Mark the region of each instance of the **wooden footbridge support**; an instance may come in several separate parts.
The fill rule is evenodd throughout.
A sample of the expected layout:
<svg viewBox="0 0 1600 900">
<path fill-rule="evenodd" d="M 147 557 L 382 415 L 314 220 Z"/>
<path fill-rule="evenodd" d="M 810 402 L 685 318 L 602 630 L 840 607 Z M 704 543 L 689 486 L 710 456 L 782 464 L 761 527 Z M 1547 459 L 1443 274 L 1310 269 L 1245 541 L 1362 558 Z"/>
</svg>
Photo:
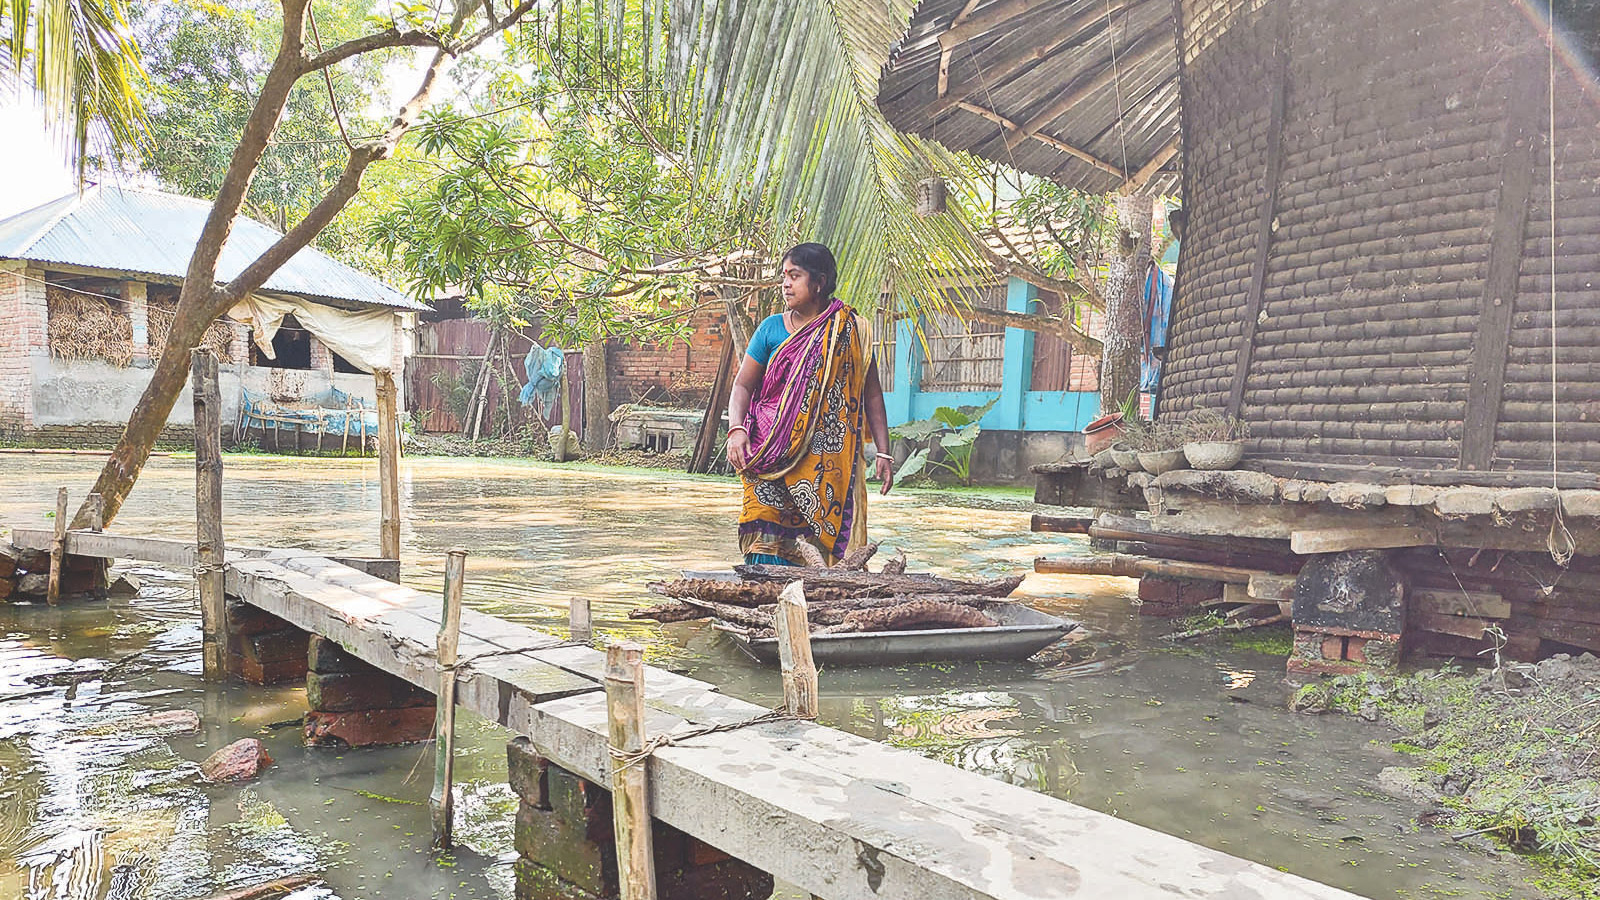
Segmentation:
<svg viewBox="0 0 1600 900">
<path fill-rule="evenodd" d="M 804 720 L 775 718 L 764 708 L 722 694 L 709 684 L 647 666 L 644 675 L 644 734 L 674 736 L 644 758 L 661 897 L 765 897 L 771 883 L 750 877 L 750 866 L 827 900 L 950 900 L 1064 898 L 1350 898 L 1354 895 L 1087 809 Z M 462 611 L 457 676 L 457 702 L 520 735 L 510 746 L 512 784 L 523 799 L 518 828 L 518 898 L 599 897 L 614 889 L 616 860 L 606 855 L 613 759 L 609 751 L 605 652 L 466 609 Z M 307 551 L 229 549 L 225 575 L 227 595 L 334 644 L 351 657 L 431 693 L 440 680 L 435 649 L 441 611 L 439 599 Z M 68 553 L 187 566 L 197 562 L 192 543 L 72 531 L 66 538 Z M 13 539 L 21 547 L 48 547 L 51 532 L 17 530 Z"/>
</svg>

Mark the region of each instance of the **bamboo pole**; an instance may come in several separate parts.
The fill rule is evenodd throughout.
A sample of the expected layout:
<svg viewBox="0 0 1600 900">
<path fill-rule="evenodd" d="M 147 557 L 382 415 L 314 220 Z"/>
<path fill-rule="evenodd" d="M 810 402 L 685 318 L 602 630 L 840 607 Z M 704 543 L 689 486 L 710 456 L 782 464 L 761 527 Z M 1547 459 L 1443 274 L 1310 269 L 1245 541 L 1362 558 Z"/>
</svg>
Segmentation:
<svg viewBox="0 0 1600 900">
<path fill-rule="evenodd" d="M 569 609 L 570 640 L 587 644 L 591 642 L 593 636 L 591 606 L 590 598 L 586 595 L 580 595 L 570 598 Z"/>
<path fill-rule="evenodd" d="M 611 755 L 611 777 L 614 828 L 618 858 L 619 900 L 656 900 L 656 880 L 653 862 L 652 820 L 649 807 L 646 759 L 626 759 L 618 754 L 638 754 L 644 750 L 643 645 L 632 641 L 609 645 L 607 651 L 604 685 L 606 694 Z"/>
<path fill-rule="evenodd" d="M 453 759 L 456 694 L 456 665 L 458 656 L 466 550 L 455 548 L 447 552 L 442 616 L 437 639 L 438 687 L 436 695 L 436 755 L 434 784 L 430 799 L 433 827 L 433 845 L 436 850 L 449 851 L 453 843 Z"/>
<path fill-rule="evenodd" d="M 807 606 L 803 590 L 803 582 L 795 581 L 786 586 L 779 596 L 775 621 L 782 672 L 782 682 L 786 708 L 789 714 L 798 717 L 812 719 L 818 716 L 818 674 L 812 656 Z"/>
<path fill-rule="evenodd" d="M 61 574 L 64 561 L 64 553 L 67 524 L 68 491 L 66 487 L 59 487 L 57 495 L 54 524 L 54 531 L 50 554 L 50 567 L 47 591 L 47 602 L 52 606 L 59 604 Z"/>
<path fill-rule="evenodd" d="M 217 681 L 225 678 L 226 629 L 223 567 L 225 556 L 222 515 L 221 401 L 217 359 L 208 349 L 196 349 L 191 352 L 191 374 L 194 412 L 197 548 L 198 562 L 196 577 L 202 620 L 203 675 L 206 680 Z"/>
<path fill-rule="evenodd" d="M 563 365 L 558 387 L 560 395 L 561 422 L 562 432 L 558 447 L 554 449 L 554 458 L 556 462 L 566 462 L 568 458 L 567 452 L 572 432 L 572 414 L 568 380 L 565 359 Z"/>
<path fill-rule="evenodd" d="M 375 374 L 378 415 L 378 437 L 381 515 L 380 528 L 380 551 L 383 558 L 400 559 L 399 487 L 398 471 L 399 447 L 396 405 L 397 399 L 395 383 L 391 371 L 387 369 L 377 369 Z"/>
</svg>

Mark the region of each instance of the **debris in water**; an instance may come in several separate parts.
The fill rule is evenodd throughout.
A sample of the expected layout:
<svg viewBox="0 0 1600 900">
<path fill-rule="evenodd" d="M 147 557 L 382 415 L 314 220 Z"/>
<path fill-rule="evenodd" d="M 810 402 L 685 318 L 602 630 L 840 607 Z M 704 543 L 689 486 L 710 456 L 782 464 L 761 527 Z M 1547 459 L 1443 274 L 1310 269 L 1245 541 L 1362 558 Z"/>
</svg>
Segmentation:
<svg viewBox="0 0 1600 900">
<path fill-rule="evenodd" d="M 255 738 L 243 738 L 215 752 L 202 763 L 202 772 L 207 779 L 216 782 L 232 782 L 252 779 L 258 776 L 261 769 L 272 764 L 272 760 L 261 741 Z"/>
</svg>

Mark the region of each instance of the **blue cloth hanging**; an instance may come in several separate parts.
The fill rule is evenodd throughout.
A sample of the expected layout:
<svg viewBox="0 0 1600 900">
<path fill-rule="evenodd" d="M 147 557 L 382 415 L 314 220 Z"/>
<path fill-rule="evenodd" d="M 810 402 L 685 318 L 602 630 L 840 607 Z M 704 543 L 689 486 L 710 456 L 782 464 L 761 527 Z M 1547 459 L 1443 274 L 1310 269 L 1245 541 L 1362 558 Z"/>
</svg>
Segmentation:
<svg viewBox="0 0 1600 900">
<path fill-rule="evenodd" d="M 524 367 L 528 381 L 519 394 L 519 400 L 522 405 L 532 408 L 537 400 L 540 411 L 549 411 L 556 400 L 561 378 L 565 367 L 565 352 L 557 347 L 543 348 L 535 343 L 525 356 Z"/>
</svg>

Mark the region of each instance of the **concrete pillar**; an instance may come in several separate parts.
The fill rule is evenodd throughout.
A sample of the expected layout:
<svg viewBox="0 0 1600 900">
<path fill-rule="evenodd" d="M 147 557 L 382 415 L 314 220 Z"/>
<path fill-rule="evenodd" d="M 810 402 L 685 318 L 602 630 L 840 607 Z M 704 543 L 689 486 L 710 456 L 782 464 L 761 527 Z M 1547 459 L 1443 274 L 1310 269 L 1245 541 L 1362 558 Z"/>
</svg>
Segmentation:
<svg viewBox="0 0 1600 900">
<path fill-rule="evenodd" d="M 984 422 L 985 429 L 1020 431 L 1024 429 L 1024 396 L 1031 384 L 1035 332 L 1030 330 L 1007 327 L 1005 331 L 1002 387 L 999 400 Z M 1006 307 L 1008 312 L 1026 314 L 1032 301 L 1038 296 L 1037 287 L 1012 276 L 1008 281 Z"/>
<path fill-rule="evenodd" d="M 888 423 L 892 427 L 912 420 L 913 398 L 920 382 L 920 360 L 919 345 L 915 332 L 915 321 L 908 318 L 896 321 L 895 363 L 895 379 L 893 390 L 885 393 L 885 400 Z"/>
<path fill-rule="evenodd" d="M 1403 573 L 1392 564 L 1390 552 L 1368 550 L 1313 555 L 1296 577 L 1292 614 L 1295 634 L 1294 648 L 1286 666 L 1290 674 L 1349 674 L 1369 668 L 1392 669 L 1399 664 L 1405 627 L 1407 586 Z"/>
<path fill-rule="evenodd" d="M 151 363 L 151 354 L 149 328 L 147 284 L 140 281 L 123 281 L 122 286 L 122 295 L 126 312 L 130 320 L 132 332 L 132 366 L 139 368 L 147 368 Z"/>
<path fill-rule="evenodd" d="M 419 742 L 431 738 L 435 721 L 435 701 L 432 694 L 376 668 L 344 651 L 337 643 L 320 636 L 311 636 L 304 658 L 309 710 L 305 720 L 305 743 L 320 746 L 349 747 L 377 746 Z"/>
<path fill-rule="evenodd" d="M 508 781 L 520 800 L 515 826 L 514 845 L 520 857 L 515 866 L 516 900 L 607 900 L 618 897 L 616 853 L 609 792 L 543 759 L 524 736 L 508 744 Z M 763 900 L 773 894 L 772 876 L 656 820 L 653 835 L 659 899 L 664 900 Z"/>
</svg>

